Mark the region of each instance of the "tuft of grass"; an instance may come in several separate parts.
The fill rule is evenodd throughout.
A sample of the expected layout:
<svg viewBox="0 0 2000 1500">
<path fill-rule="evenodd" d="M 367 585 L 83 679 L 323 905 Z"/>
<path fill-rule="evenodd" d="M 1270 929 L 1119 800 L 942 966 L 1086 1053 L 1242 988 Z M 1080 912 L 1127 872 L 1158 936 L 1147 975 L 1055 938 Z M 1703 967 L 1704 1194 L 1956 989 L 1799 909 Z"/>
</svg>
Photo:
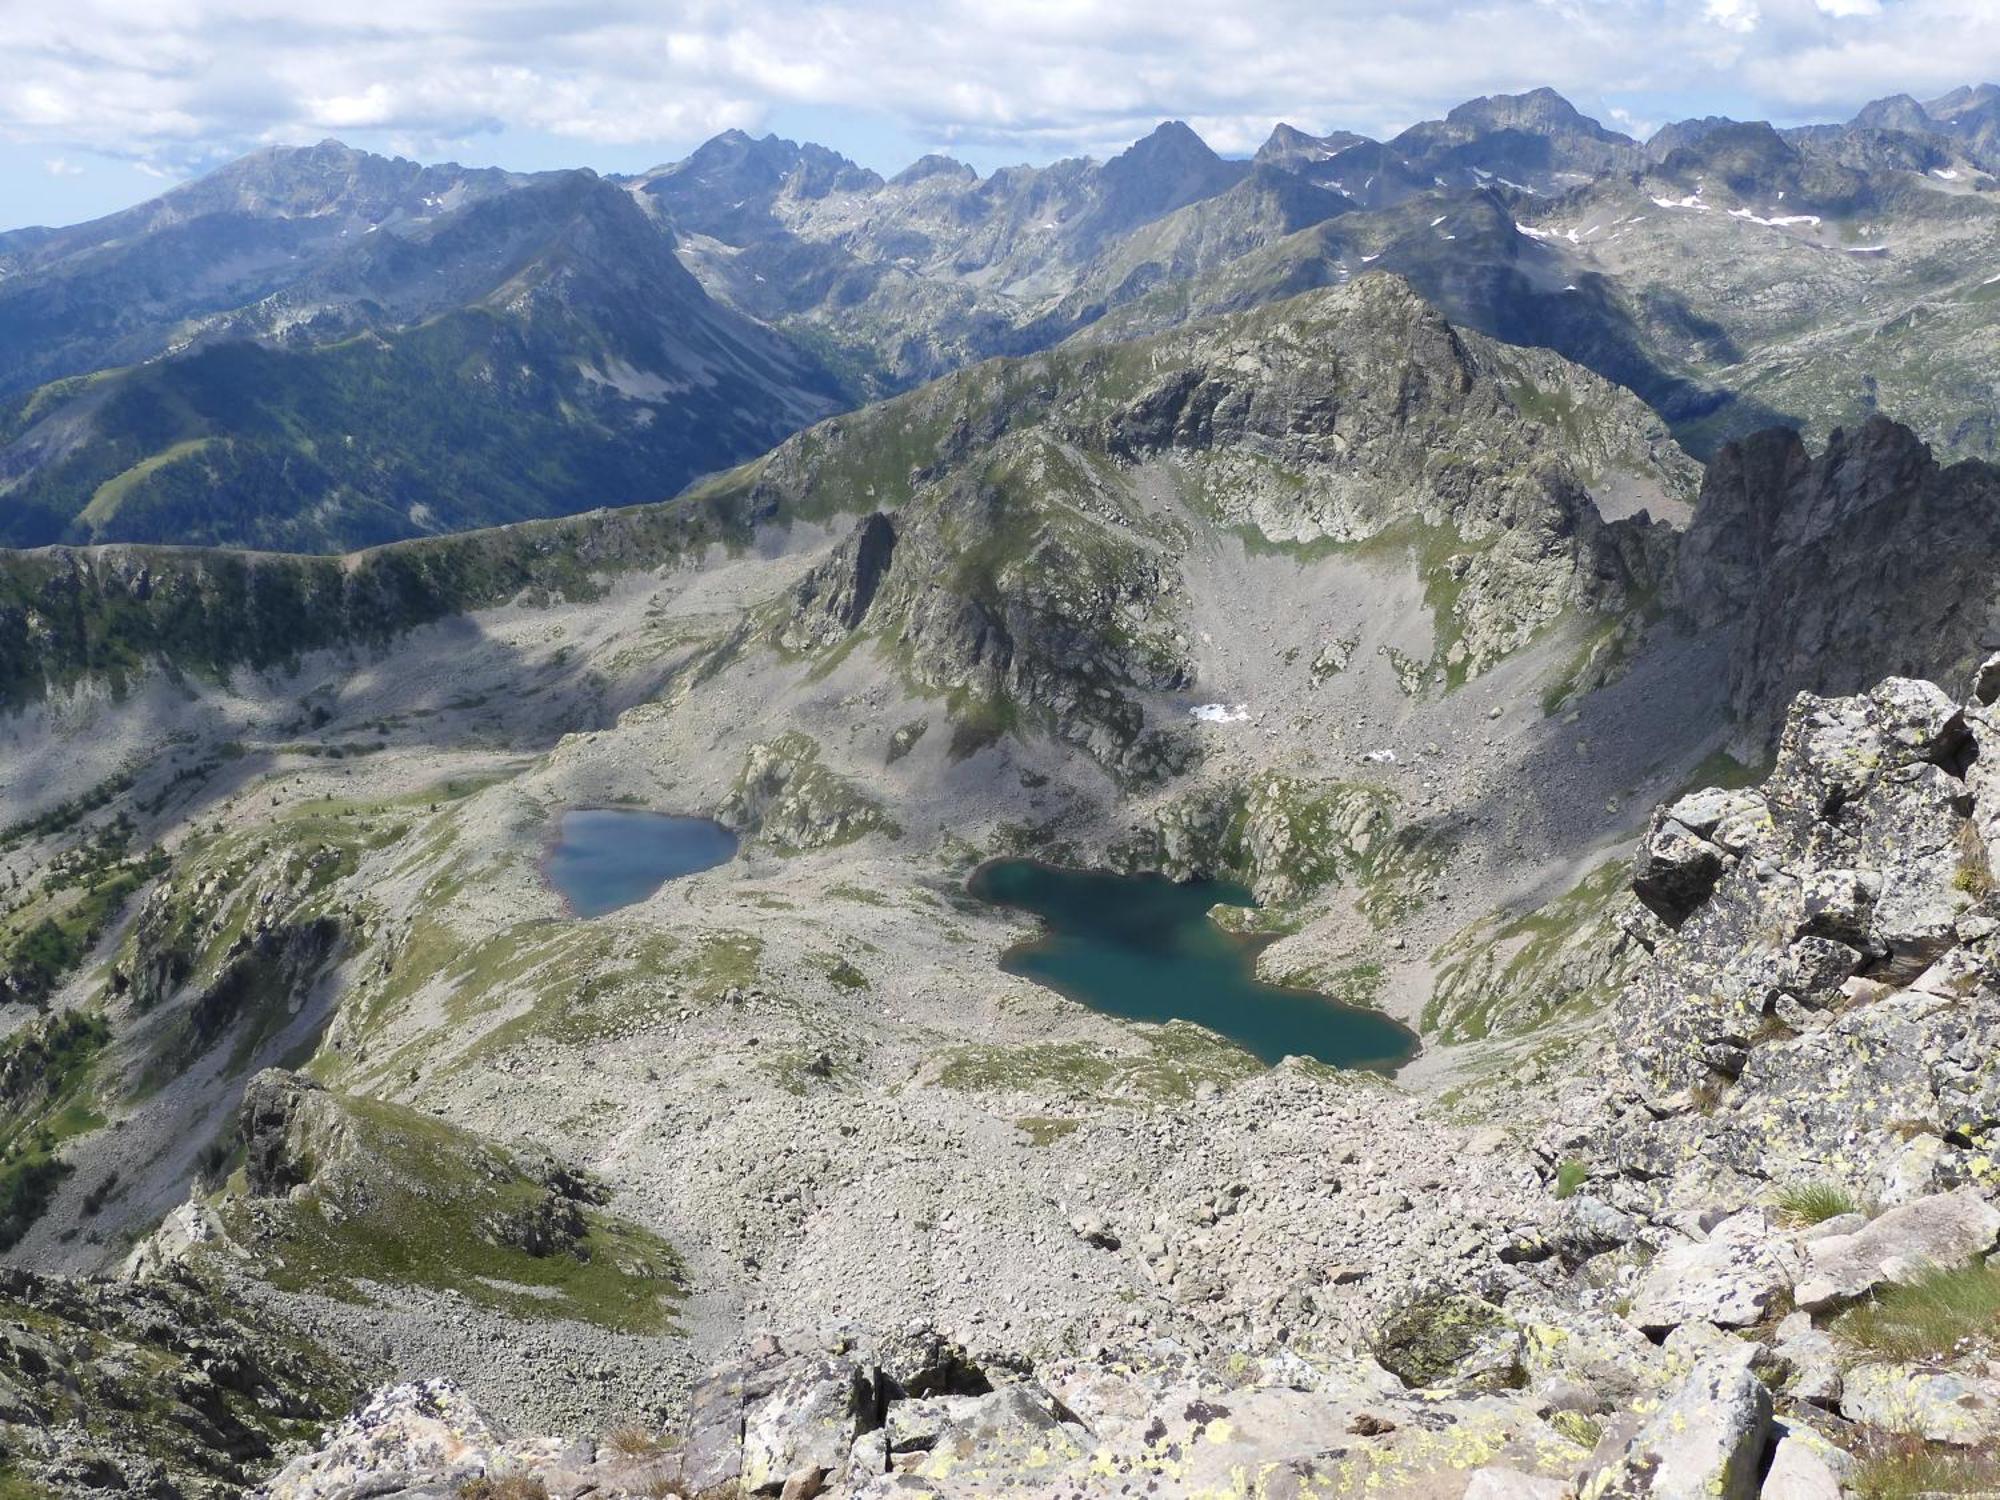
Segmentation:
<svg viewBox="0 0 2000 1500">
<path fill-rule="evenodd" d="M 1843 1215 L 1864 1211 L 1854 1195 L 1841 1185 L 1827 1182 L 1803 1182 L 1784 1185 L 1775 1194 L 1774 1203 L 1782 1219 L 1793 1226 L 1815 1225 Z"/>
<path fill-rule="evenodd" d="M 2000 1349 L 2000 1268 L 1978 1264 L 1955 1269 L 1932 1269 L 1908 1284 L 1886 1287 L 1874 1297 L 1843 1314 L 1833 1325 L 1837 1338 L 1856 1351 L 1897 1361 L 1947 1358 L 1981 1348 Z"/>
<path fill-rule="evenodd" d="M 636 1460 L 657 1457 L 671 1450 L 673 1445 L 662 1435 L 653 1429 L 633 1422 L 610 1429 L 604 1436 L 603 1445 L 624 1458 Z"/>
<path fill-rule="evenodd" d="M 1852 1493 L 1867 1500 L 1917 1500 L 1921 1497 L 1944 1495 L 1991 1495 L 2000 1492 L 2000 1450 L 1945 1448 L 1911 1436 L 1874 1434 L 1860 1452 L 1861 1461 L 1849 1482 Z"/>
<path fill-rule="evenodd" d="M 1984 900 L 1994 894 L 1995 884 L 1990 858 L 1975 824 L 1968 818 L 1962 825 L 1958 840 L 1957 866 L 1953 878 L 1954 887 L 1978 900 Z"/>
<path fill-rule="evenodd" d="M 1579 1159 L 1572 1158 L 1562 1163 L 1558 1169 L 1554 1190 L 1554 1197 L 1559 1200 L 1566 1199 L 1576 1193 L 1588 1180 L 1589 1172 L 1588 1164 Z"/>
</svg>

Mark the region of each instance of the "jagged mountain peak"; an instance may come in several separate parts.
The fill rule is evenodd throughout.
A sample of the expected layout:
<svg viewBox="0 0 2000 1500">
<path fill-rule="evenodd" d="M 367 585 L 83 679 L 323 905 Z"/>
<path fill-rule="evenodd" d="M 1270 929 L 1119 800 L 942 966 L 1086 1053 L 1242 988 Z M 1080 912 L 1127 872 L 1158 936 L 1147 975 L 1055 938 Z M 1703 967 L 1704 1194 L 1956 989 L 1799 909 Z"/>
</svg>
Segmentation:
<svg viewBox="0 0 2000 1500">
<path fill-rule="evenodd" d="M 883 185 L 880 175 L 829 148 L 811 142 L 799 143 L 771 133 L 757 139 L 741 129 L 730 129 L 708 140 L 683 160 L 648 174 L 649 184 L 691 180 L 715 186 L 725 185 L 745 191 L 775 191 L 788 186 L 803 196 L 818 196 L 837 189 L 867 190 Z"/>
<path fill-rule="evenodd" d="M 1931 119 L 1942 121 L 1955 121 L 1959 116 L 1973 111 L 2000 107 L 2000 85 L 1986 83 L 1961 87 L 1926 103 L 1922 108 Z"/>
<path fill-rule="evenodd" d="M 1603 141 L 1636 144 L 1628 137 L 1605 128 L 1599 122 L 1581 114 L 1567 98 L 1546 85 L 1520 94 L 1496 94 L 1472 99 L 1453 108 L 1446 116 L 1446 124 L 1492 130 L 1511 129 L 1543 134 L 1562 132 L 1586 134 Z"/>
<path fill-rule="evenodd" d="M 942 177 L 946 177 L 961 181 L 969 185 L 978 182 L 978 173 L 973 167 L 946 154 L 929 152 L 889 179 L 891 186 L 908 186 Z"/>
<path fill-rule="evenodd" d="M 1921 103 L 1908 94 L 1897 94 L 1872 101 L 1861 109 L 1849 123 L 1855 128 L 1880 129 L 1921 132 L 1933 129 L 1935 124 Z"/>
<path fill-rule="evenodd" d="M 1368 143 L 1370 138 L 1351 131 L 1335 130 L 1323 135 L 1315 135 L 1283 122 L 1273 128 L 1271 134 L 1255 154 L 1252 161 L 1291 166 L 1327 159 L 1354 146 Z"/>
<path fill-rule="evenodd" d="M 1163 123 L 1096 171 L 1102 190 L 1099 206 L 1091 221 L 1092 237 L 1126 230 L 1227 190 L 1249 172 L 1249 162 L 1224 160 L 1189 126 L 1178 120 Z"/>
<path fill-rule="evenodd" d="M 1710 135 L 1742 123 L 1731 117 L 1712 115 L 1671 122 L 1658 129 L 1644 144 L 1648 155 L 1657 161 L 1664 161 L 1676 151 L 1696 145 Z"/>
<path fill-rule="evenodd" d="M 1121 163 L 1136 167 L 1150 167 L 1163 163 L 1205 165 L 1223 160 L 1191 126 L 1180 120 L 1167 120 L 1106 163 L 1107 171 Z"/>
</svg>

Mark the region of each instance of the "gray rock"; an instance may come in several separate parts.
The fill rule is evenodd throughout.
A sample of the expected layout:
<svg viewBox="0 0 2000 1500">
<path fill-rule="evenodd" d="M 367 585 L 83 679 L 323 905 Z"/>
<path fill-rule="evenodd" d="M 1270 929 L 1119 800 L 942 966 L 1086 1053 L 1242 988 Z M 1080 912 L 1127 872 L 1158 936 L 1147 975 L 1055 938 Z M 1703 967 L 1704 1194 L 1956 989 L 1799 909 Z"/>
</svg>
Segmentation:
<svg viewBox="0 0 2000 1500">
<path fill-rule="evenodd" d="M 1792 1312 L 1779 1322 L 1773 1341 L 1775 1352 L 1786 1368 L 1785 1392 L 1797 1400 L 1827 1407 L 1837 1406 L 1842 1390 L 1841 1365 L 1833 1338 L 1827 1332 L 1815 1328 L 1808 1313 Z"/>
<path fill-rule="evenodd" d="M 1841 1493 L 1840 1481 L 1820 1451 L 1820 1446 L 1788 1434 L 1777 1442 L 1760 1491 L 1760 1500 L 1839 1500 Z"/>
<path fill-rule="evenodd" d="M 1569 1488 L 1562 1480 L 1498 1467 L 1487 1467 L 1474 1472 L 1464 1492 L 1464 1500 L 1561 1500 Z"/>
<path fill-rule="evenodd" d="M 683 1480 L 695 1494 L 736 1484 L 748 1493 L 776 1494 L 794 1476 L 816 1468 L 826 1474 L 838 1471 L 860 1437 L 875 1427 L 879 1405 L 872 1371 L 850 1359 L 787 1355 L 772 1338 L 757 1340 L 746 1360 L 720 1368 L 694 1388 L 683 1450 Z"/>
<path fill-rule="evenodd" d="M 1640 1227 L 1638 1221 L 1591 1194 L 1575 1194 L 1565 1201 L 1559 1215 L 1555 1235 L 1561 1250 L 1577 1259 L 1583 1259 L 1615 1249 L 1637 1237 Z"/>
<path fill-rule="evenodd" d="M 1703 1361 L 1629 1440 L 1607 1454 L 1602 1447 L 1578 1481 L 1580 1500 L 1625 1500 L 1647 1495 L 1664 1500 L 1748 1500 L 1758 1492 L 1758 1472 L 1771 1424 L 1771 1394 L 1751 1370 L 1748 1346 L 1741 1351 L 1719 1354 Z"/>
<path fill-rule="evenodd" d="M 1840 1407 L 1842 1416 L 1861 1424 L 1955 1446 L 1972 1446 L 2000 1440 L 2000 1381 L 1906 1364 L 1877 1363 L 1860 1365 L 1847 1372 Z"/>
<path fill-rule="evenodd" d="M 1056 1469 L 1089 1451 L 1090 1433 L 1062 1411 L 1048 1393 L 1028 1384 L 1012 1384 L 982 1396 L 955 1401 L 950 1416 L 939 1425 L 926 1451 L 907 1465 L 898 1460 L 897 1467 L 917 1474 L 942 1476 L 972 1463 L 991 1470 L 1011 1471 L 1018 1486 L 1029 1486 L 1037 1473 Z"/>
<path fill-rule="evenodd" d="M 1807 1248 L 1808 1267 L 1794 1290 L 1799 1306 L 1818 1311 L 1860 1296 L 1884 1284 L 1908 1281 L 1931 1267 L 1954 1267 L 1991 1250 L 2000 1239 L 2000 1213 L 1975 1190 L 1964 1189 L 1917 1200 L 1889 1211 L 1856 1233 L 1817 1240 Z"/>
<path fill-rule="evenodd" d="M 1797 1252 L 1761 1209 L 1740 1213 L 1717 1226 L 1706 1241 L 1677 1243 L 1660 1253 L 1650 1265 L 1633 1298 L 1628 1320 L 1641 1329 L 1655 1334 L 1695 1320 L 1723 1327 L 1746 1327 L 1761 1320 L 1793 1282 L 1798 1272 Z"/>
<path fill-rule="evenodd" d="M 876 1424 L 872 1382 L 857 1363 L 844 1358 L 794 1360 L 759 1400 L 745 1402 L 740 1485 L 752 1494 L 778 1492 L 800 1473 L 818 1470 L 823 1476 L 839 1467 L 863 1432 Z"/>
</svg>

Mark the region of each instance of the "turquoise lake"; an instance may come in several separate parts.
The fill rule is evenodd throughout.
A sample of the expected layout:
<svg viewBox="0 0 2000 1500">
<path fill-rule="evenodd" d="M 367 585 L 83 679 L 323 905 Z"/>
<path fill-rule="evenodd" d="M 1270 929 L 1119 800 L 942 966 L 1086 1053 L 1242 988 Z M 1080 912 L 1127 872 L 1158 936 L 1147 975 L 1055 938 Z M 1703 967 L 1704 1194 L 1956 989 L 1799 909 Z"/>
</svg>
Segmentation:
<svg viewBox="0 0 2000 1500">
<path fill-rule="evenodd" d="M 544 860 L 545 876 L 577 916 L 594 917 L 647 899 L 668 880 L 723 864 L 737 853 L 738 836 L 712 820 L 633 809 L 573 809 L 563 813 Z"/>
<path fill-rule="evenodd" d="M 1207 916 L 1212 905 L 1255 906 L 1247 889 L 1225 881 L 1175 882 L 1159 875 L 1067 870 L 1026 859 L 1000 859 L 981 866 L 969 881 L 969 893 L 986 902 L 1031 913 L 1044 922 L 1044 935 L 1016 946 L 1003 958 L 1003 967 L 1103 1013 L 1135 1021 L 1189 1020 L 1224 1035 L 1268 1064 L 1294 1053 L 1340 1067 L 1391 1069 L 1410 1059 L 1418 1040 L 1407 1028 L 1376 1012 L 1349 1006 L 1310 991 L 1264 983 L 1253 972 L 1259 942 L 1226 932 Z"/>
</svg>

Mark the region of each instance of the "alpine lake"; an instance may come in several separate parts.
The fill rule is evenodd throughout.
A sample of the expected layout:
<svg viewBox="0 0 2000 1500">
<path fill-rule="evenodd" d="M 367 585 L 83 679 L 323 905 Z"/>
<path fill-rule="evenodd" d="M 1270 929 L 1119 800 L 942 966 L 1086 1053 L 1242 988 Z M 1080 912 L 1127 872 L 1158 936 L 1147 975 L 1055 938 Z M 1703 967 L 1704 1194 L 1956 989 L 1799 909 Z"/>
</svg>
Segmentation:
<svg viewBox="0 0 2000 1500">
<path fill-rule="evenodd" d="M 595 917 L 646 900 L 669 880 L 721 865 L 736 855 L 739 841 L 734 832 L 711 820 L 630 808 L 579 808 L 563 812 L 542 863 L 545 876 L 577 917 Z"/>
<path fill-rule="evenodd" d="M 1270 1065 L 1295 1054 L 1338 1067 L 1390 1071 L 1410 1059 L 1419 1046 L 1415 1034 L 1387 1016 L 1307 990 L 1265 983 L 1255 973 L 1256 956 L 1266 939 L 1241 937 L 1218 926 L 1208 915 L 1214 905 L 1254 908 L 1252 893 L 1236 883 L 1215 880 L 1175 881 L 1161 875 L 1063 869 L 1028 858 L 992 860 L 974 872 L 967 889 L 978 900 L 1032 914 L 1044 923 L 1043 933 L 1012 948 L 1001 967 L 1108 1015 L 1142 1022 L 1189 1021 L 1219 1033 Z"/>
</svg>

